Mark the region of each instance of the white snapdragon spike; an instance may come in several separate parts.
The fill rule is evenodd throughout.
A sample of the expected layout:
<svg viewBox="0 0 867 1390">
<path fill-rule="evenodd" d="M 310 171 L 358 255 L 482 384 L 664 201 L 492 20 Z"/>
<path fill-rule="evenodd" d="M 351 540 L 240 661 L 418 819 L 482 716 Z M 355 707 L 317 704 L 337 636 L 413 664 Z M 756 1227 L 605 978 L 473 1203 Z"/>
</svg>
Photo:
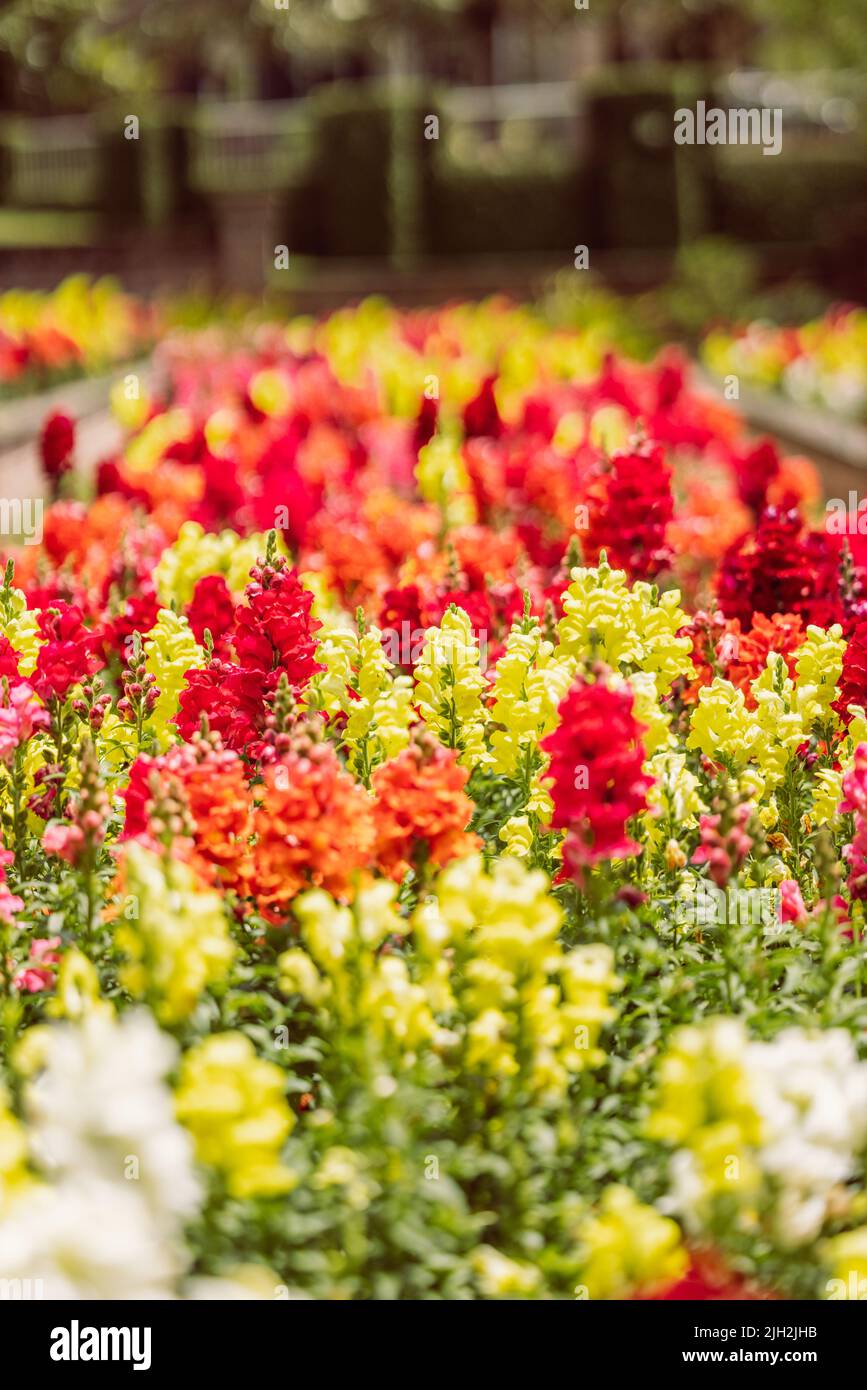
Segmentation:
<svg viewBox="0 0 867 1390">
<path fill-rule="evenodd" d="M 661 1213 L 678 1218 L 691 1233 L 698 1234 L 703 1230 L 707 1194 L 703 1178 L 694 1155 L 688 1149 L 679 1149 L 672 1155 L 669 1165 L 669 1192 L 657 1204 Z"/>
<path fill-rule="evenodd" d="M 155 1225 L 149 1205 L 135 1185 L 102 1179 L 82 1172 L 55 1185 L 37 1185 L 15 1203 L 6 1220 L 0 1224 L 0 1279 L 29 1280 L 43 1298 L 54 1300 L 104 1299 L 123 1300 L 172 1298 L 184 1264 L 178 1250 Z"/>
<path fill-rule="evenodd" d="M 858 1156 L 867 1144 L 867 1063 L 858 1061 L 851 1035 L 839 1029 L 813 1034 L 791 1027 L 769 1043 L 750 1043 L 745 1058 L 755 1102 L 762 1120 L 764 1141 L 758 1156 L 763 1171 L 780 1184 L 779 1238 L 793 1246 L 815 1238 L 821 1229 L 832 1189 L 852 1177 Z"/>
<path fill-rule="evenodd" d="M 821 1234 L 829 1216 L 835 1191 L 858 1172 L 867 1143 L 867 1062 L 859 1061 L 851 1035 L 842 1029 L 815 1032 L 789 1027 L 770 1042 L 749 1041 L 743 1023 L 738 1019 L 713 1020 L 711 1054 L 719 1073 L 732 1068 L 745 1079 L 744 1097 L 759 1123 L 755 1142 L 742 1155 L 733 1137 L 733 1178 L 743 1160 L 757 1167 L 766 1198 L 773 1198 L 771 1214 L 773 1240 L 785 1249 L 809 1244 Z M 709 1201 L 715 1194 L 703 1165 L 701 1152 L 685 1144 L 671 1156 L 669 1193 L 659 1208 L 679 1218 L 691 1232 L 701 1233 L 707 1221 Z M 748 1185 L 745 1198 L 751 1206 L 757 1194 Z"/>
<path fill-rule="evenodd" d="M 164 1079 L 177 1060 L 177 1044 L 159 1029 L 151 1015 L 140 1010 L 118 1020 L 103 1014 L 87 1016 L 80 1024 L 52 1027 L 45 1035 L 44 1070 L 27 1086 L 26 1103 L 32 1154 L 47 1175 L 79 1181 L 89 1176 L 138 1193 L 158 1227 L 169 1235 L 197 1210 L 201 1194 L 194 1168 L 192 1145 L 188 1134 L 175 1120 L 171 1094 Z"/>
</svg>

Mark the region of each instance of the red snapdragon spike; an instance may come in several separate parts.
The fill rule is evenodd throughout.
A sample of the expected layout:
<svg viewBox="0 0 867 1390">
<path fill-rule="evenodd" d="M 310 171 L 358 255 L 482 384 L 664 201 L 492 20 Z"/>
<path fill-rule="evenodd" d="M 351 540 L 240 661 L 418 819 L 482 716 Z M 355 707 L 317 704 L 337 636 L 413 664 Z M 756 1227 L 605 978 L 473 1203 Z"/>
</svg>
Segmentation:
<svg viewBox="0 0 867 1390">
<path fill-rule="evenodd" d="M 223 574 L 204 575 L 196 583 L 187 613 L 190 627 L 199 643 L 203 645 L 205 630 L 210 631 L 216 653 L 221 656 L 227 655 L 227 640 L 234 624 L 235 606 Z"/>
<path fill-rule="evenodd" d="M 777 1299 L 777 1294 L 748 1281 L 738 1274 L 726 1269 L 720 1257 L 703 1254 L 694 1258 L 683 1278 L 663 1289 L 646 1294 L 639 1293 L 635 1297 L 637 1301 L 760 1301 Z"/>
<path fill-rule="evenodd" d="M 735 543 L 724 556 L 717 581 L 717 591 L 720 607 L 726 617 L 739 619 L 743 628 L 750 627 L 754 612 L 771 616 L 776 613 L 788 613 L 800 616 L 805 625 L 815 624 L 824 628 L 845 619 L 839 584 L 840 551 L 838 538 L 806 529 L 798 511 L 771 506 L 764 510 L 754 531 Z"/>
<path fill-rule="evenodd" d="M 244 667 L 237 664 L 214 660 L 205 668 L 187 672 L 185 689 L 181 693 L 178 713 L 174 721 L 182 738 L 189 741 L 200 727 L 202 714 L 207 716 L 209 727 L 219 733 L 227 747 L 244 753 L 253 760 L 258 759 L 266 746 L 263 737 L 268 710 L 265 696 L 275 688 L 279 672 L 272 672 L 266 676 L 261 668 Z"/>
<path fill-rule="evenodd" d="M 464 411 L 464 427 L 467 438 L 481 437 L 498 438 L 504 433 L 504 426 L 497 406 L 494 389 L 496 377 L 489 376 L 484 379 L 476 396 L 469 402 Z"/>
<path fill-rule="evenodd" d="M 32 681 L 35 690 L 46 703 L 53 696 L 63 699 L 70 688 L 98 670 L 100 664 L 97 655 L 99 636 L 84 627 L 81 610 L 72 604 L 59 603 L 53 607 L 40 612 L 38 621 L 43 643 L 39 650 L 36 669 Z"/>
<path fill-rule="evenodd" d="M 867 621 L 861 621 L 850 638 L 844 651 L 842 671 L 838 687 L 840 692 L 832 707 L 847 724 L 852 719 L 848 708 L 853 705 L 867 707 Z"/>
<path fill-rule="evenodd" d="M 553 781 L 551 792 L 554 803 L 553 827 L 568 831 L 564 849 L 564 867 L 577 878 L 583 866 L 610 858 L 637 854 L 640 847 L 626 834 L 629 819 L 647 808 L 647 793 L 654 779 L 642 772 L 644 750 L 641 737 L 644 727 L 634 719 L 632 693 L 627 689 L 610 689 L 600 682 L 591 684 L 577 679 L 559 708 L 561 725 L 541 743 L 551 759 L 549 774 Z"/>
<path fill-rule="evenodd" d="M 246 505 L 246 494 L 238 478 L 235 466 L 231 459 L 215 456 L 207 451 L 197 460 L 203 475 L 204 483 L 202 499 L 193 510 L 192 519 L 197 521 L 207 530 L 219 530 L 225 527 L 243 529 Z"/>
<path fill-rule="evenodd" d="M 320 625 L 310 614 L 314 595 L 300 583 L 295 570 L 282 569 L 263 582 L 255 580 L 245 589 L 245 602 L 236 609 L 232 641 L 239 664 L 266 672 L 277 670 L 285 671 L 293 688 L 300 690 L 320 667 L 315 659 L 316 643 L 312 635 Z"/>
<path fill-rule="evenodd" d="M 436 431 L 439 411 L 439 403 L 435 398 L 423 397 L 413 432 L 413 448 L 416 453 L 432 439 Z"/>
<path fill-rule="evenodd" d="M 624 569 L 631 579 L 650 579 L 670 565 L 673 557 L 670 547 L 666 544 L 666 529 L 674 514 L 674 505 L 671 490 L 671 472 L 665 460 L 662 447 L 657 443 L 646 443 L 613 454 L 609 470 L 595 486 L 595 504 L 590 507 L 586 551 L 596 559 L 604 548 L 613 567 Z"/>
<path fill-rule="evenodd" d="M 779 474 L 781 462 L 779 452 L 774 442 L 766 438 L 754 446 L 743 449 L 732 449 L 731 460 L 740 499 L 758 516 L 766 508 L 769 486 Z"/>
<path fill-rule="evenodd" d="M 55 482 L 72 466 L 72 456 L 75 445 L 75 425 L 71 417 L 59 411 L 48 416 L 43 425 L 39 443 L 40 457 L 44 473 L 50 481 Z"/>
</svg>

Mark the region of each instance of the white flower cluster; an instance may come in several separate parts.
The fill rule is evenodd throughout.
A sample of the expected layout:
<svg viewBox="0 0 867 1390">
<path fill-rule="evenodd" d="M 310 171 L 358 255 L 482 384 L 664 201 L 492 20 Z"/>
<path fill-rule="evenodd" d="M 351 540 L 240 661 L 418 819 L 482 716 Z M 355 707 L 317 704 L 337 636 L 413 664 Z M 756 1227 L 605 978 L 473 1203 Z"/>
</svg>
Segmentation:
<svg viewBox="0 0 867 1390">
<path fill-rule="evenodd" d="M 759 1179 L 771 1201 L 773 1237 L 782 1247 L 794 1248 L 817 1239 L 845 1184 L 856 1175 L 867 1144 L 867 1062 L 859 1061 L 851 1035 L 840 1028 L 816 1032 L 795 1027 L 786 1029 L 770 1042 L 750 1041 L 741 1022 L 729 1019 L 714 1021 L 712 1075 L 704 1075 L 707 1088 L 739 1098 L 736 1108 L 720 1115 L 717 1127 L 703 1130 L 673 1154 L 670 1168 L 671 1188 L 664 1209 L 681 1217 L 692 1229 L 701 1230 L 709 1196 L 725 1191 L 729 1180 L 751 1209 L 755 1198 L 753 1176 Z M 715 1135 L 706 1146 L 701 1141 Z"/>
<path fill-rule="evenodd" d="M 0 1228 L 0 1278 L 40 1280 L 47 1299 L 137 1299 L 172 1296 L 187 1263 L 181 1237 L 182 1222 L 196 1213 L 201 1195 L 194 1169 L 191 1141 L 174 1117 L 171 1093 L 163 1080 L 176 1059 L 176 1046 L 145 1012 L 131 1013 L 120 1021 L 102 1012 L 84 1017 L 80 1024 L 55 1026 L 41 1033 L 43 1070 L 28 1084 L 25 1097 L 32 1156 L 49 1181 L 35 1183 L 13 1204 Z"/>
<path fill-rule="evenodd" d="M 745 1053 L 745 1063 L 762 1123 L 763 1141 L 758 1157 L 763 1172 L 781 1187 L 778 1208 L 779 1237 L 784 1244 L 793 1246 L 816 1238 L 823 1224 L 833 1190 L 853 1176 L 857 1159 L 867 1144 L 867 1063 L 858 1061 L 851 1035 L 839 1028 L 811 1034 L 797 1027 L 784 1030 L 771 1043 L 749 1043 Z"/>
</svg>

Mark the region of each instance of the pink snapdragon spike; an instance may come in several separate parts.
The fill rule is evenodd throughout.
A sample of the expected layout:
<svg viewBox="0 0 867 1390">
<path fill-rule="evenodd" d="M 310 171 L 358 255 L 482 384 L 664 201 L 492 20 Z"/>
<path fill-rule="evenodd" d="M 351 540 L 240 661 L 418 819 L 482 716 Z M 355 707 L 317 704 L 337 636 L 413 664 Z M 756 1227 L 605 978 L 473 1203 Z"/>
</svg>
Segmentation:
<svg viewBox="0 0 867 1390">
<path fill-rule="evenodd" d="M 7 688 L 6 703 L 0 704 L 0 760 L 10 768 L 17 749 L 28 741 L 35 732 L 48 728 L 50 722 L 48 713 L 36 696 L 31 686 L 22 681 Z"/>
</svg>

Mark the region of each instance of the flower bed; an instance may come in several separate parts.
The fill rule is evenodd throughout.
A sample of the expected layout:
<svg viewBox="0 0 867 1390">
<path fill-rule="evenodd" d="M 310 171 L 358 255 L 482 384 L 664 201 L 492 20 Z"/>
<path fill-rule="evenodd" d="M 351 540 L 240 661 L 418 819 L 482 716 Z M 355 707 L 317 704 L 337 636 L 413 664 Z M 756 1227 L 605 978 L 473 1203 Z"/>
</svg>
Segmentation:
<svg viewBox="0 0 867 1390">
<path fill-rule="evenodd" d="M 156 339 L 158 328 L 155 313 L 149 306 L 120 291 L 114 280 L 106 279 L 91 283 L 86 276 L 71 276 L 51 292 L 9 290 L 0 297 L 0 399 L 40 391 L 65 381 L 98 373 L 148 350 Z"/>
<path fill-rule="evenodd" d="M 733 330 L 715 329 L 705 337 L 701 351 L 703 362 L 718 376 L 736 375 L 749 385 L 780 392 L 800 405 L 816 405 L 840 416 L 864 420 L 867 415 L 867 310 L 846 305 L 835 307 L 822 316 L 799 326 L 781 327 L 762 320 Z"/>
<path fill-rule="evenodd" d="M 549 331 L 529 312 L 498 303 L 403 315 L 371 302 L 321 322 L 174 338 L 161 349 L 159 399 L 114 399 L 130 435 L 121 456 L 100 465 L 90 505 L 62 496 L 75 449 L 71 421 L 48 421 L 41 446 L 54 500 L 41 539 L 10 560 L 0 598 L 0 748 L 5 877 L 0 913 L 4 1095 L 0 1118 L 0 1277 L 43 1280 L 47 1297 L 604 1298 L 848 1297 L 867 1261 L 864 900 L 867 895 L 867 660 L 863 590 L 867 553 L 810 524 L 819 489 L 812 466 L 747 437 L 735 412 L 692 391 L 677 353 L 644 367 L 601 354 L 594 336 Z"/>
</svg>

